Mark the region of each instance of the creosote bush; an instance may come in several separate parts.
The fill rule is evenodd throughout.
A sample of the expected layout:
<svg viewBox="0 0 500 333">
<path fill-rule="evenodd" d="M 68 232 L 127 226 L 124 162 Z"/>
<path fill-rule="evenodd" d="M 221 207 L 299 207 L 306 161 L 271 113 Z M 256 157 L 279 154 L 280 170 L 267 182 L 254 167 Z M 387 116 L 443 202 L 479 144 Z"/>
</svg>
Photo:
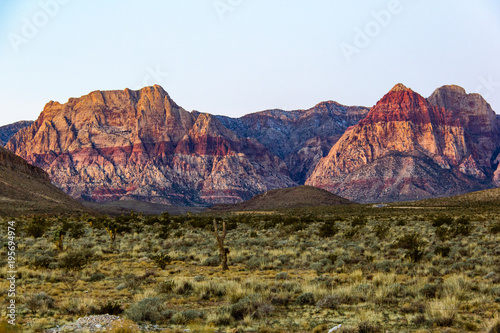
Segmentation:
<svg viewBox="0 0 500 333">
<path fill-rule="evenodd" d="M 396 243 L 396 247 L 401 248 L 407 250 L 405 257 L 409 258 L 413 262 L 418 262 L 424 257 L 425 253 L 425 248 L 427 244 L 418 233 L 411 233 L 400 237 Z"/>
</svg>

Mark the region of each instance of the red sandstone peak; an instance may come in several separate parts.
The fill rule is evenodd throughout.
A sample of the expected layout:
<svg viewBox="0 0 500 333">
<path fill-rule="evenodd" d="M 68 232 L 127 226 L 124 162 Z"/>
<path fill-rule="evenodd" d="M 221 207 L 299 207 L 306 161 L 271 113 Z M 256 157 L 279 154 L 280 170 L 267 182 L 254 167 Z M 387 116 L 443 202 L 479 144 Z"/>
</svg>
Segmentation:
<svg viewBox="0 0 500 333">
<path fill-rule="evenodd" d="M 395 85 L 390 91 L 391 92 L 404 91 L 411 90 L 401 83 L 399 83 Z"/>
<path fill-rule="evenodd" d="M 463 125 L 461 118 L 449 103 L 432 103 L 417 93 L 401 84 L 397 84 L 372 108 L 366 117 L 342 136 L 332 148 L 327 156 L 320 160 L 305 184 L 324 188 L 349 199 L 362 201 L 414 199 L 456 193 L 472 187 L 476 188 L 485 187 L 486 155 L 491 157 L 491 148 L 482 160 L 473 139 L 467 135 L 468 127 Z M 450 93 L 463 95 L 462 90 L 451 86 Z M 443 178 L 442 189 L 437 188 L 436 175 Z M 421 178 L 418 182 L 418 191 L 414 189 L 417 173 Z M 361 183 L 366 193 L 366 198 L 359 192 Z M 424 170 L 433 170 L 434 175 L 425 175 Z"/>
</svg>

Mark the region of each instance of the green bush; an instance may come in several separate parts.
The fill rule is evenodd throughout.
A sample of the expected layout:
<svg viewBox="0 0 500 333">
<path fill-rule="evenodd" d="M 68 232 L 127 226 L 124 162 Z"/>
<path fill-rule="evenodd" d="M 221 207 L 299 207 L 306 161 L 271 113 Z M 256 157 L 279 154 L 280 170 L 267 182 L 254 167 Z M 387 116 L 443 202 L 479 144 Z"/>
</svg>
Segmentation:
<svg viewBox="0 0 500 333">
<path fill-rule="evenodd" d="M 443 257 L 448 257 L 449 254 L 451 250 L 450 246 L 443 245 L 441 246 L 437 246 L 435 250 L 435 254 L 437 255 L 441 255 Z"/>
<path fill-rule="evenodd" d="M 60 268 L 69 271 L 78 271 L 82 270 L 85 266 L 91 262 L 93 257 L 93 252 L 87 248 L 83 250 L 77 250 L 69 251 L 65 254 L 60 257 L 58 262 Z"/>
<path fill-rule="evenodd" d="M 380 325 L 369 321 L 363 321 L 357 325 L 358 327 L 358 333 L 377 333 L 382 332 L 382 329 Z"/>
<path fill-rule="evenodd" d="M 166 294 L 170 293 L 174 290 L 175 286 L 175 282 L 172 280 L 166 280 L 158 283 L 158 284 L 156 287 L 156 291 L 161 294 Z"/>
<path fill-rule="evenodd" d="M 400 237 L 396 243 L 396 247 L 404 249 L 407 251 L 405 257 L 410 259 L 413 262 L 417 262 L 421 260 L 425 254 L 425 248 L 427 244 L 421 237 L 418 233 L 411 233 Z"/>
<path fill-rule="evenodd" d="M 276 279 L 279 280 L 286 280 L 290 279 L 290 275 L 286 272 L 281 272 L 276 274 Z"/>
<path fill-rule="evenodd" d="M 331 309 L 333 310 L 338 308 L 340 304 L 339 299 L 337 295 L 329 295 L 331 296 L 327 296 L 318 301 L 316 304 L 317 307 L 323 309 Z"/>
<path fill-rule="evenodd" d="M 297 298 L 295 303 L 299 305 L 315 305 L 315 301 L 314 296 L 312 293 L 304 293 L 300 295 Z"/>
<path fill-rule="evenodd" d="M 55 300 L 50 296 L 44 292 L 42 292 L 26 297 L 25 302 L 25 303 L 27 307 L 33 314 L 40 310 L 44 308 L 51 309 L 55 308 Z"/>
<path fill-rule="evenodd" d="M 332 237 L 338 233 L 339 231 L 339 227 L 337 226 L 335 221 L 326 221 L 320 226 L 319 231 L 319 236 L 323 238 Z"/>
<path fill-rule="evenodd" d="M 35 254 L 34 258 L 30 261 L 30 265 L 36 268 L 40 268 L 47 269 L 51 267 L 51 264 L 55 262 L 55 255 L 52 251 L 47 251 L 47 253 L 43 254 Z"/>
<path fill-rule="evenodd" d="M 151 258 L 161 269 L 165 269 L 165 268 L 172 260 L 172 259 L 169 254 L 164 253 L 160 253 L 158 254 L 151 257 L 153 258 Z"/>
<path fill-rule="evenodd" d="M 439 227 L 445 225 L 449 225 L 453 223 L 453 219 L 452 217 L 448 215 L 441 214 L 439 215 L 438 215 L 433 218 L 432 219 L 432 226 L 437 227 Z"/>
<path fill-rule="evenodd" d="M 256 300 L 251 297 L 245 297 L 229 307 L 229 312 L 232 317 L 237 320 L 241 320 L 248 315 L 255 319 L 258 319 L 266 317 L 274 311 L 274 307 L 269 303 L 261 302 Z"/>
<path fill-rule="evenodd" d="M 36 216 L 32 218 L 32 219 L 25 227 L 25 231 L 28 237 L 39 238 L 43 236 L 48 227 L 48 224 L 46 219 L 42 217 L 38 216 Z"/>
<path fill-rule="evenodd" d="M 202 264 L 203 266 L 207 266 L 216 267 L 220 265 L 221 264 L 220 259 L 218 255 L 214 255 L 204 260 Z"/>
<path fill-rule="evenodd" d="M 113 301 L 109 300 L 107 302 L 100 305 L 99 308 L 94 311 L 94 314 L 100 315 L 101 314 L 118 315 L 122 313 L 124 311 L 122 307 L 122 304 L 117 301 Z"/>
<path fill-rule="evenodd" d="M 358 226 L 362 227 L 366 226 L 367 222 L 367 218 L 364 216 L 356 216 L 351 222 L 351 227 L 358 227 Z"/>
<path fill-rule="evenodd" d="M 380 224 L 376 224 L 373 228 L 373 230 L 376 236 L 377 237 L 381 240 L 385 239 L 385 238 L 390 230 L 390 226 L 386 224 L 378 223 Z"/>
<path fill-rule="evenodd" d="M 156 323 L 162 319 L 162 313 L 165 309 L 163 304 L 159 298 L 146 298 L 138 302 L 131 304 L 127 310 L 125 311 L 125 315 L 130 319 L 136 322 L 147 322 Z"/>
</svg>

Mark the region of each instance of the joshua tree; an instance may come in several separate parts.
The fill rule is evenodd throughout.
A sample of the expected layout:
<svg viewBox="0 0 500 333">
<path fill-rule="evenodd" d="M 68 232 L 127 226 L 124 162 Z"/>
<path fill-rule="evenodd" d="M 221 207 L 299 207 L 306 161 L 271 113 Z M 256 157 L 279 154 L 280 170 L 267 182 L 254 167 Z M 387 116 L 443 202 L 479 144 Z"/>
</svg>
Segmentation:
<svg viewBox="0 0 500 333">
<path fill-rule="evenodd" d="M 104 226 L 110 237 L 111 242 L 110 246 L 112 247 L 113 244 L 116 238 L 116 237 L 118 230 L 118 224 L 113 220 L 107 220 L 109 221 L 105 221 Z"/>
<path fill-rule="evenodd" d="M 228 269 L 227 259 L 227 255 L 230 251 L 228 249 L 224 247 L 224 241 L 227 234 L 227 229 L 225 221 L 222 222 L 222 228 L 223 226 L 222 235 L 219 235 L 218 225 L 216 219 L 213 220 L 214 228 L 214 234 L 216 238 L 218 244 L 220 261 L 221 261 L 221 267 L 223 271 Z"/>
<path fill-rule="evenodd" d="M 53 236 L 53 240 L 59 252 L 63 252 L 64 248 L 64 244 L 63 242 L 64 236 L 66 232 L 64 230 L 60 229 L 59 229 L 57 230 L 56 230 Z"/>
</svg>

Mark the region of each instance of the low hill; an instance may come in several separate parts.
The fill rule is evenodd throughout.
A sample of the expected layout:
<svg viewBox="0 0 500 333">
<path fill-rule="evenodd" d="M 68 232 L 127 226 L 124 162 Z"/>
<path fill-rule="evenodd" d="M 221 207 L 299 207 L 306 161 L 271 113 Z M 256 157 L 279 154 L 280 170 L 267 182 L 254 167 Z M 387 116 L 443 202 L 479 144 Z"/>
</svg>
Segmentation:
<svg viewBox="0 0 500 333">
<path fill-rule="evenodd" d="M 332 206 L 352 204 L 353 202 L 322 189 L 309 186 L 300 186 L 296 187 L 271 190 L 253 197 L 246 201 L 236 204 L 223 204 L 213 206 L 210 210 L 220 211 L 223 210 L 250 210 L 252 211 L 267 210 L 308 207 L 323 206 Z"/>
<path fill-rule="evenodd" d="M 450 197 L 435 198 L 418 201 L 395 203 L 390 206 L 400 206 L 423 207 L 455 207 L 459 206 L 464 207 L 493 206 L 500 207 L 500 188 L 495 188 L 493 189 L 483 190 Z"/>
<path fill-rule="evenodd" d="M 30 214 L 53 214 L 89 211 L 79 203 L 51 184 L 49 177 L 42 169 L 29 164 L 21 158 L 10 152 L 4 148 L 0 146 L 0 216 L 10 216 Z"/>
</svg>

